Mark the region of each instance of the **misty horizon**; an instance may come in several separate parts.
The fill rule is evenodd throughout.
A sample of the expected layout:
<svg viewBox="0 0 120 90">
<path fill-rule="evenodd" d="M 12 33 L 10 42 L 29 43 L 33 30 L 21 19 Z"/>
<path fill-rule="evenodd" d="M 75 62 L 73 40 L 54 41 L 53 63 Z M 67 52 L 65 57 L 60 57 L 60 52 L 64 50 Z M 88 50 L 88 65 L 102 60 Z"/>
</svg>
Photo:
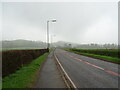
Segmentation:
<svg viewBox="0 0 120 90">
<path fill-rule="evenodd" d="M 2 42 L 2 48 L 3 50 L 8 49 L 23 49 L 21 48 L 28 49 L 34 49 L 32 48 L 36 49 L 40 48 L 38 49 L 42 48 L 41 49 L 43 48 L 47 48 L 47 43 L 46 42 L 38 41 L 23 40 L 22 40 L 18 39 L 20 40 L 5 41 L 0 42 L 0 45 Z M 54 47 L 59 48 L 74 48 L 89 49 L 118 49 L 118 45 L 116 44 L 108 44 L 110 43 L 106 44 L 99 44 L 95 43 L 85 44 L 80 44 L 69 42 L 61 41 L 57 41 L 59 42 L 54 42 L 50 43 L 50 47 L 52 48 L 56 48 Z"/>
<path fill-rule="evenodd" d="M 101 43 L 103 44 L 97 43 L 91 43 L 93 42 L 89 43 L 77 43 L 65 41 L 55 41 L 57 42 L 52 42 L 53 43 L 62 42 L 66 43 L 70 44 L 68 43 L 73 44 L 71 43 L 75 44 L 79 44 L 77 45 L 84 44 L 96 44 L 101 45 L 108 44 L 112 44 L 119 45 L 115 43 Z M 28 41 L 39 42 L 48 43 L 45 41 L 46 42 L 39 40 L 33 40 L 21 39 L 16 39 L 12 40 L 3 40 L 0 42 L 7 41 Z M 51 40 L 50 43 L 51 44 Z"/>
</svg>

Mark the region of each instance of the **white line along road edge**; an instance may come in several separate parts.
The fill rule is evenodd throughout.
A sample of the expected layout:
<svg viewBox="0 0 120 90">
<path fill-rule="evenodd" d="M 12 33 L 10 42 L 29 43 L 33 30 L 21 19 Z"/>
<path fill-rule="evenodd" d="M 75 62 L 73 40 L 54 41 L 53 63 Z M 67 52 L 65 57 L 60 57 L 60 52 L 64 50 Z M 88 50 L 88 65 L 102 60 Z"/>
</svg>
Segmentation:
<svg viewBox="0 0 120 90">
<path fill-rule="evenodd" d="M 62 70 L 66 77 L 72 85 L 72 87 L 76 90 L 77 90 L 77 87 L 76 86 L 68 75 L 59 61 L 56 55 L 55 56 L 55 52 L 53 53 L 56 60 Z"/>
</svg>

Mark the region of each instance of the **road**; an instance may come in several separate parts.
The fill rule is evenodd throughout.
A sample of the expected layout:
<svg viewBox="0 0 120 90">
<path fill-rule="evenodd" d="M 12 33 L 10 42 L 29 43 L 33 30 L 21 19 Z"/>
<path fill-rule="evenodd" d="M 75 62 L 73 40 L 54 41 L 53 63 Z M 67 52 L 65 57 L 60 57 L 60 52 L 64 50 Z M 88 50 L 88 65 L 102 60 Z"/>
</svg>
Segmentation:
<svg viewBox="0 0 120 90">
<path fill-rule="evenodd" d="M 120 74 L 118 74 L 118 64 L 114 64 L 109 62 L 107 62 L 97 59 L 91 58 L 86 56 L 80 55 L 65 51 L 66 50 L 56 49 L 55 52 L 55 54 L 58 59 L 62 65 L 66 72 L 69 76 L 73 82 L 76 86 L 78 88 L 118 88 L 118 79 L 120 78 Z"/>
</svg>

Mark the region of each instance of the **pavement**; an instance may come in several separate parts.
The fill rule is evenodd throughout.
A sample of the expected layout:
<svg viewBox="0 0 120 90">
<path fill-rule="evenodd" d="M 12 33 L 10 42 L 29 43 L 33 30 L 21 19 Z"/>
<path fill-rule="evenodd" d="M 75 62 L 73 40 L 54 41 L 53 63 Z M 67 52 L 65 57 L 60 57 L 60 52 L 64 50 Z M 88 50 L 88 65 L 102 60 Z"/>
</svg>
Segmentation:
<svg viewBox="0 0 120 90">
<path fill-rule="evenodd" d="M 35 86 L 35 88 L 66 88 L 66 86 L 60 74 L 59 70 L 58 70 L 53 57 L 53 52 L 51 52 L 48 56 L 48 57 L 43 66 L 39 73 L 39 77 L 37 82 Z"/>
<path fill-rule="evenodd" d="M 79 88 L 117 88 L 119 87 L 118 83 L 119 84 L 118 80 L 120 77 L 120 73 L 119 75 L 118 69 L 119 65 L 117 64 L 112 63 L 89 57 L 81 55 L 76 54 L 74 53 L 68 52 L 64 50 L 58 49 L 56 49 L 55 52 L 55 54 L 59 60 L 64 69 L 71 79 L 75 85 Z"/>
</svg>

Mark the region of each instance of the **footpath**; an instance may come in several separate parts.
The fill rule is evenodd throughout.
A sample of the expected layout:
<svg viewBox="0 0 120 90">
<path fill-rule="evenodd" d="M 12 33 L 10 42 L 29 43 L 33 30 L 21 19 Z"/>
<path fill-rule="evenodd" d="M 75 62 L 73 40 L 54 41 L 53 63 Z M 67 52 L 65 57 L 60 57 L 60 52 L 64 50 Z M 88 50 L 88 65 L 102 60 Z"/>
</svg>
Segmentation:
<svg viewBox="0 0 120 90">
<path fill-rule="evenodd" d="M 66 88 L 66 86 L 60 74 L 59 70 L 58 70 L 53 57 L 53 52 L 49 52 L 51 53 L 49 54 L 47 59 L 44 64 L 39 73 L 39 77 L 37 82 L 35 86 L 35 88 Z"/>
</svg>

